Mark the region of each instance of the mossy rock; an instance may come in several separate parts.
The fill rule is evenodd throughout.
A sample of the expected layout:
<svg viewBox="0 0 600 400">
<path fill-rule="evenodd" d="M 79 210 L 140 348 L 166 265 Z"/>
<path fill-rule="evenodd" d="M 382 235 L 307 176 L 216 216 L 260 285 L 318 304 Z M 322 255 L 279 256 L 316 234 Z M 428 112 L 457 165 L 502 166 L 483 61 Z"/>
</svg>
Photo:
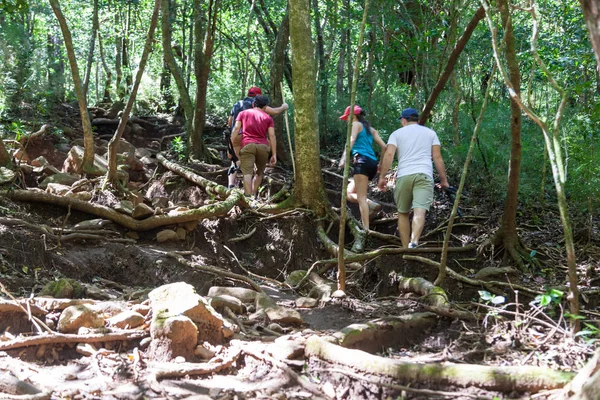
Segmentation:
<svg viewBox="0 0 600 400">
<path fill-rule="evenodd" d="M 52 281 L 45 285 L 40 294 L 42 296 L 48 296 L 56 298 L 69 298 L 73 299 L 80 298 L 84 298 L 85 290 L 81 284 L 75 280 L 71 279 L 62 278 L 57 281 Z"/>
</svg>

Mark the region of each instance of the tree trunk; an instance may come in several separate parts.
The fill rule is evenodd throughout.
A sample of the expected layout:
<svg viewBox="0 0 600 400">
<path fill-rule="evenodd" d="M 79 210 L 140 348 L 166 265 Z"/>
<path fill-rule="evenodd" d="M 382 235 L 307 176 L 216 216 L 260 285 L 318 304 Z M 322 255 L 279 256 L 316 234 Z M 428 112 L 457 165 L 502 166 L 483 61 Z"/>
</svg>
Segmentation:
<svg viewBox="0 0 600 400">
<path fill-rule="evenodd" d="M 133 107 L 139 86 L 142 78 L 149 54 L 151 52 L 154 39 L 154 34 L 158 21 L 158 17 L 160 9 L 161 0 L 155 0 L 154 8 L 149 27 L 144 48 L 137 72 L 135 82 L 132 86 L 131 92 L 129 98 L 122 115 L 115 135 L 111 139 L 108 146 L 108 168 L 106 180 L 114 184 L 117 179 L 117 151 L 119 142 L 122 136 L 128 121 L 130 112 Z"/>
<path fill-rule="evenodd" d="M 102 99 L 102 103 L 108 104 L 112 103 L 111 96 L 112 72 L 106 62 L 101 34 L 98 31 L 98 41 L 100 53 L 100 57 L 106 78 Z"/>
<path fill-rule="evenodd" d="M 456 63 L 463 50 L 480 20 L 484 18 L 485 14 L 483 7 L 480 7 L 475 14 L 465 29 L 461 37 L 454 48 L 446 64 L 446 66 L 443 72 L 431 93 L 419 118 L 419 124 L 425 125 L 430 115 L 432 109 L 439 95 L 445 86 L 453 71 Z"/>
<path fill-rule="evenodd" d="M 52 106 L 55 106 L 63 102 L 65 98 L 65 88 L 64 63 L 61 48 L 60 38 L 57 31 L 56 33 L 53 27 L 47 37 L 48 70 L 47 74 L 48 88 L 51 95 L 50 101 Z"/>
<path fill-rule="evenodd" d="M 205 158 L 205 149 L 202 137 L 203 130 L 205 125 L 206 109 L 206 96 L 210 71 L 210 67 L 213 51 L 214 41 L 218 11 L 220 4 L 220 0 L 210 0 L 208 8 L 206 30 L 202 29 L 201 8 L 201 4 L 199 0 L 194 0 L 195 24 L 195 60 L 196 82 L 196 101 L 194 115 L 194 121 L 193 132 L 190 138 L 190 143 L 191 155 L 197 159 L 201 159 Z"/>
<path fill-rule="evenodd" d="M 120 10 L 118 8 L 115 12 L 115 20 L 114 22 L 115 30 L 117 30 L 115 40 L 115 61 L 116 81 L 116 85 L 117 97 L 120 102 L 124 97 L 124 91 L 122 85 L 122 58 L 123 36 L 122 31 Z"/>
<path fill-rule="evenodd" d="M 316 89 L 315 56 L 312 41 L 306 39 L 311 37 L 310 10 L 309 0 L 290 0 L 290 39 L 293 58 L 292 63 L 292 72 L 294 88 L 294 109 L 295 132 L 294 137 L 296 153 L 296 180 L 293 197 L 295 201 L 316 211 L 318 215 L 324 215 L 328 204 L 321 172 Z"/>
<path fill-rule="evenodd" d="M 283 79 L 285 64 L 285 51 L 289 41 L 289 10 L 287 10 L 282 20 L 279 28 L 271 58 L 271 72 L 270 76 L 271 88 L 271 104 L 278 105 L 282 103 L 283 99 L 281 91 L 281 83 Z M 286 164 L 290 164 L 290 155 L 286 145 L 288 139 L 283 130 L 283 115 L 274 117 L 277 142 L 277 156 L 281 163 Z"/>
<path fill-rule="evenodd" d="M 317 36 L 316 42 L 317 46 L 318 74 L 317 72 L 318 91 L 320 98 L 319 128 L 322 144 L 326 143 L 327 132 L 327 115 L 328 93 L 328 80 L 326 72 L 326 62 L 324 46 L 323 29 L 321 25 L 321 16 L 320 14 L 318 0 L 312 0 L 312 6 L 314 14 L 314 23 Z"/>
<path fill-rule="evenodd" d="M 598 66 L 597 68 L 600 69 L 600 3 L 596 0 L 579 0 L 582 8 L 585 21 L 588 31 L 591 43 L 594 51 Z"/>
<path fill-rule="evenodd" d="M 170 17 L 170 0 L 162 0 L 161 9 L 162 7 L 162 43 L 164 60 L 170 72 L 175 80 L 179 95 L 179 101 L 184 111 L 186 131 L 189 137 L 192 133 L 192 125 L 194 113 L 194 110 L 185 80 L 180 68 L 175 59 L 172 50 L 171 28 Z"/>
<path fill-rule="evenodd" d="M 98 0 L 94 0 L 93 3 L 92 31 L 90 40 L 90 44 L 85 75 L 84 82 L 84 88 L 83 86 L 84 94 L 87 100 L 89 84 L 91 73 L 93 59 L 94 55 L 96 38 L 99 28 L 98 13 Z"/>
<path fill-rule="evenodd" d="M 345 55 L 347 35 L 343 34 L 340 42 L 339 55 L 337 64 L 336 85 L 336 99 L 339 104 L 344 104 L 346 103 L 343 98 L 344 96 L 344 82 L 345 60 Z"/>
<path fill-rule="evenodd" d="M 524 267 L 522 256 L 528 256 L 519 239 L 517 230 L 516 217 L 518 202 L 518 193 L 522 155 L 521 134 L 521 110 L 517 102 L 512 97 L 510 102 L 511 116 L 510 122 L 511 134 L 511 152 L 509 164 L 507 191 L 501 226 L 494 239 L 496 243 L 503 244 L 506 252 L 517 264 L 523 271 Z M 515 41 L 509 7 L 506 0 L 499 0 L 498 3 L 504 27 L 505 54 L 511 85 L 515 88 L 516 94 L 520 96 L 520 71 L 515 46 Z"/>
<path fill-rule="evenodd" d="M 94 138 L 91 123 L 87 109 L 87 104 L 86 99 L 81 82 L 72 40 L 72 36 L 64 16 L 61 10 L 58 0 L 50 0 L 50 4 L 59 22 L 63 36 L 67 54 L 71 69 L 73 81 L 78 102 L 82 123 L 84 138 L 84 153 L 82 165 L 83 172 L 93 172 L 94 148 Z"/>
</svg>

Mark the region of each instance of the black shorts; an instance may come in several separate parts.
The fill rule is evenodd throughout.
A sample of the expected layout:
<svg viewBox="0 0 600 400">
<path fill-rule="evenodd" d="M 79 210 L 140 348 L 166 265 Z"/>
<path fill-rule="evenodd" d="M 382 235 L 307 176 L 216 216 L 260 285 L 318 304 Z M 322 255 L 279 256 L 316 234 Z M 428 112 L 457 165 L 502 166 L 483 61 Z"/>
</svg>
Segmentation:
<svg viewBox="0 0 600 400">
<path fill-rule="evenodd" d="M 354 168 L 353 175 L 359 174 L 366 175 L 370 181 L 375 177 L 378 167 L 378 162 L 368 157 L 360 155 L 361 154 L 356 154 L 353 159 L 353 166 Z"/>
</svg>

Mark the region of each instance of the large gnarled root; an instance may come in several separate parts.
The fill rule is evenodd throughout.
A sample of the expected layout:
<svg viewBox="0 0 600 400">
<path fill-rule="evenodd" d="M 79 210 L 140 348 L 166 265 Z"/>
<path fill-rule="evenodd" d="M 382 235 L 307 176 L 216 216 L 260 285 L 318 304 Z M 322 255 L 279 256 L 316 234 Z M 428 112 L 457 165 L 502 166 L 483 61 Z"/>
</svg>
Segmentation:
<svg viewBox="0 0 600 400">
<path fill-rule="evenodd" d="M 407 362 L 380 357 L 358 350 L 349 349 L 326 341 L 315 336 L 307 340 L 305 351 L 305 355 L 310 358 L 314 358 L 368 374 L 378 376 L 384 379 L 391 379 L 396 382 L 431 388 L 452 386 L 465 387 L 473 387 L 504 392 L 536 393 L 544 389 L 552 389 L 561 388 L 573 379 L 574 374 L 565 372 L 530 366 L 506 367 L 497 367 L 463 364 L 427 364 Z"/>
</svg>

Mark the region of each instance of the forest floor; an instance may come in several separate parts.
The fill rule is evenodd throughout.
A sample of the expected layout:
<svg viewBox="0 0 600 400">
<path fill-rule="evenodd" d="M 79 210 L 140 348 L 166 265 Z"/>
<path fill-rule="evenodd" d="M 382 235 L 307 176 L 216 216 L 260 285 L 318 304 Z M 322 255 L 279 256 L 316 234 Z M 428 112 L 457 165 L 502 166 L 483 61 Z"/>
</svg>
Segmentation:
<svg viewBox="0 0 600 400">
<path fill-rule="evenodd" d="M 462 213 L 453 230 L 448 266 L 457 273 L 442 284 L 452 310 L 461 311 L 460 318 L 441 314 L 423 293 L 400 289 L 398 283 L 409 276 L 434 281 L 438 270 L 418 257 L 437 261 L 452 203 L 438 192 L 420 247 L 407 253 L 385 254 L 349 266 L 346 297 L 328 293 L 309 302 L 307 290 L 290 288 L 285 281 L 293 271 L 309 269 L 316 261 L 332 258 L 316 235 L 318 221 L 304 209 L 276 217 L 255 208 L 235 207 L 224 216 L 207 219 L 179 231 L 179 239 L 165 242 L 158 239 L 163 227 L 137 233 L 109 221 L 95 223 L 94 237 L 83 237 L 77 227 L 97 216 L 47 203 L 21 202 L 1 196 L 0 203 L 0 398 L 23 399 L 140 399 L 144 398 L 245 399 L 371 399 L 394 398 L 417 399 L 569 398 L 578 394 L 583 384 L 566 385 L 594 355 L 600 303 L 597 289 L 600 249 L 597 228 L 576 230 L 578 261 L 585 321 L 583 334 L 574 337 L 566 310 L 566 274 L 560 218 L 554 206 L 519 211 L 519 236 L 532 251 L 524 272 L 505 267 L 501 249 L 480 248 L 496 231 L 501 213 L 498 203 L 472 193 L 461 202 Z M 220 310 L 234 333 L 221 340 L 199 342 L 192 355 L 173 359 L 159 358 L 148 337 L 154 337 L 152 302 L 147 293 L 171 283 L 186 282 L 201 296 L 213 302 L 215 287 L 251 287 L 218 271 L 226 271 L 250 277 L 282 312 L 299 314 L 276 321 L 254 301 Z M 213 202 L 212 197 L 181 176 L 165 170 L 155 160 L 139 172 L 137 187 L 147 201 L 164 196 L 169 200 L 167 209 L 198 207 Z M 394 235 L 396 220 L 391 193 L 372 192 L 384 209 L 374 217 L 372 229 L 384 235 L 370 234 L 365 251 L 400 248 L 389 235 Z M 87 304 L 103 311 L 106 328 L 94 329 L 84 326 L 71 335 L 57 330 L 63 312 L 68 306 Z M 55 138 L 44 137 L 26 147 L 30 160 L 42 155 L 59 170 L 66 157 Z M 53 302 L 39 294 L 47 284 L 68 278 L 81 285 L 81 292 Z M 268 170 L 260 202 L 265 204 L 290 173 L 277 168 Z M 114 309 L 139 311 L 146 318 L 136 329 L 116 329 Z M 339 207 L 341 180 L 324 159 L 325 179 L 332 206 Z M 212 170 L 205 165 L 187 166 L 221 185 L 226 184 L 226 160 Z M 153 140 L 153 151 L 167 146 L 158 138 L 170 132 L 169 123 L 145 142 L 128 137 L 139 148 Z M 93 203 L 115 204 L 114 194 L 94 194 Z M 31 189 L 46 175 L 42 172 L 22 178 Z M 321 272 L 330 288 L 336 277 L 334 268 Z M 216 129 L 206 142 L 220 144 Z M 337 242 L 337 227 L 328 233 Z M 197 266 L 210 266 L 218 272 L 210 272 Z M 352 205 L 351 212 L 358 218 L 358 210 Z M 38 228 L 49 227 L 47 235 Z"/>
</svg>

